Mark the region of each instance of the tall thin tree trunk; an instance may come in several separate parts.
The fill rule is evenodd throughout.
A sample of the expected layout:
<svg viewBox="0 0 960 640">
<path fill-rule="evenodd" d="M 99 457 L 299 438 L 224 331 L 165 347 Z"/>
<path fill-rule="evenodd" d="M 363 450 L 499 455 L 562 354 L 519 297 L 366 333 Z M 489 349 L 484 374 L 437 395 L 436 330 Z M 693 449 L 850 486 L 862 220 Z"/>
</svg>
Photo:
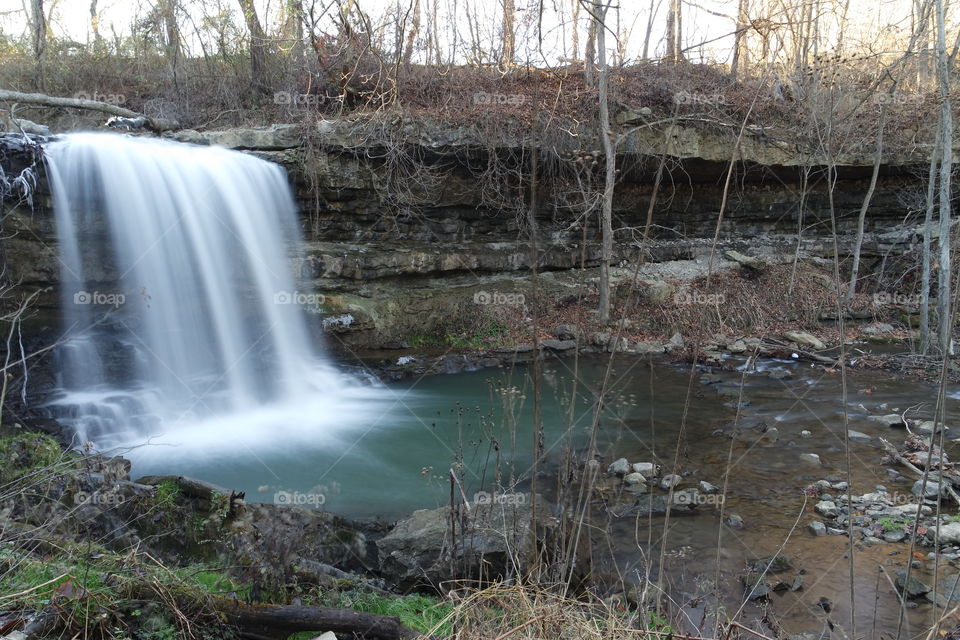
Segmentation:
<svg viewBox="0 0 960 640">
<path fill-rule="evenodd" d="M 936 0 L 937 42 L 937 72 L 941 103 L 941 126 L 940 137 L 941 151 L 939 161 L 939 181 L 940 247 L 938 299 L 940 345 L 945 358 L 952 354 L 951 335 L 952 326 L 951 309 L 951 267 L 950 244 L 952 145 L 953 132 L 952 117 L 952 108 L 949 90 L 949 72 L 946 48 L 945 17 L 944 0 Z"/>
<path fill-rule="evenodd" d="M 580 55 L 579 40 L 579 26 L 580 4 L 580 0 L 571 0 L 572 4 L 572 32 L 571 36 L 572 42 L 571 61 L 579 60 Z"/>
<path fill-rule="evenodd" d="M 924 216 L 920 314 L 920 352 L 925 355 L 929 352 L 931 344 L 929 321 L 930 292 L 932 269 L 932 262 L 931 253 L 933 217 L 936 200 L 936 187 L 941 134 L 940 129 L 941 124 L 939 121 L 929 167 Z"/>
<path fill-rule="evenodd" d="M 584 55 L 584 75 L 585 83 L 589 86 L 593 86 L 595 82 L 596 41 L 597 33 L 597 22 L 594 15 L 596 10 L 595 5 L 592 5 L 589 17 L 587 38 Z"/>
<path fill-rule="evenodd" d="M 880 108 L 879 123 L 874 160 L 870 183 L 859 213 L 856 239 L 854 248 L 852 269 L 846 297 L 847 305 L 851 302 L 855 294 L 859 273 L 862 245 L 864 237 L 865 218 L 875 190 L 882 161 L 883 141 L 888 102 L 884 101 Z"/>
<path fill-rule="evenodd" d="M 502 0 L 503 9 L 502 30 L 502 48 L 500 62 L 502 66 L 511 66 L 514 64 L 515 52 L 515 34 L 514 19 L 516 11 L 515 4 L 515 0 Z"/>
<path fill-rule="evenodd" d="M 642 57 L 645 61 L 650 59 L 650 35 L 653 31 L 653 20 L 656 16 L 659 5 L 656 4 L 658 0 L 650 0 L 650 10 L 647 16 L 647 28 L 643 35 L 643 52 Z"/>
<path fill-rule="evenodd" d="M 266 68 L 266 37 L 256 12 L 253 0 L 238 0 L 249 34 L 250 41 L 251 83 L 255 90 L 262 92 L 267 89 Z"/>
<path fill-rule="evenodd" d="M 46 42 L 47 27 L 43 4 L 43 0 L 31 0 L 31 11 L 30 22 L 33 52 L 36 70 L 35 84 L 38 90 L 44 91 L 44 85 Z"/>
<path fill-rule="evenodd" d="M 748 0 L 739 0 L 736 29 L 734 41 L 731 65 L 731 75 L 733 79 L 737 78 L 741 62 L 746 63 L 746 53 L 745 49 L 748 13 Z"/>
<path fill-rule="evenodd" d="M 605 19 L 609 0 L 602 0 L 594 5 L 594 19 L 596 23 L 597 45 L 600 135 L 603 145 L 605 160 L 605 178 L 601 217 L 601 268 L 599 294 L 599 319 L 601 323 L 608 323 L 610 316 L 610 272 L 613 250 L 612 211 L 615 181 L 615 171 L 616 153 L 611 135 L 608 96 L 609 72 L 607 66 L 605 40 Z"/>
<path fill-rule="evenodd" d="M 402 62 L 405 67 L 409 67 L 411 60 L 416 39 L 418 35 L 420 27 L 420 22 L 421 4 L 420 0 L 415 0 L 411 10 L 413 14 L 411 26 L 407 34 L 406 40 L 402 56 Z"/>
<path fill-rule="evenodd" d="M 101 39 L 99 28 L 98 0 L 91 0 L 89 8 L 91 29 L 93 34 L 95 43 L 99 42 Z"/>
</svg>

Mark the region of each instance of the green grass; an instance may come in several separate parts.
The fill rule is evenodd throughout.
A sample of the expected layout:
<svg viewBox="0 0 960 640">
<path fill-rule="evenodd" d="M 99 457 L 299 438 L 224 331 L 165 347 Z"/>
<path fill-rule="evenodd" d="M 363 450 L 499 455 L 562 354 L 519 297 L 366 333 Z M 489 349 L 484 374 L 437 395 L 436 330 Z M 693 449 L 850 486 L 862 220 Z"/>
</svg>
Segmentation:
<svg viewBox="0 0 960 640">
<path fill-rule="evenodd" d="M 57 442 L 48 436 L 36 433 L 24 433 L 8 437 L 0 438 L 0 482 L 4 483 L 13 481 L 24 476 L 33 471 L 41 468 L 54 466 L 63 456 L 63 452 Z"/>
<path fill-rule="evenodd" d="M 371 592 L 349 592 L 336 594 L 324 594 L 316 604 L 323 606 L 350 608 L 365 613 L 397 617 L 403 625 L 413 630 L 424 633 L 433 631 L 441 635 L 448 635 L 453 632 L 450 623 L 444 621 L 453 609 L 452 604 L 425 596 L 415 595 L 397 598 L 392 598 Z"/>
</svg>

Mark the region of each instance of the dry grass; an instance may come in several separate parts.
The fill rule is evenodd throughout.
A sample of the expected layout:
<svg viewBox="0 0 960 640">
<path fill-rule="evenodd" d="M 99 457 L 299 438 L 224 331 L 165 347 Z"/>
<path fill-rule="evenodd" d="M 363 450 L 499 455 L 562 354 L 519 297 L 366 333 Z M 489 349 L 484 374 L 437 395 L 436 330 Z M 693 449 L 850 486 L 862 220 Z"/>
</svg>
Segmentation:
<svg viewBox="0 0 960 640">
<path fill-rule="evenodd" d="M 569 597 L 541 585 L 519 585 L 495 584 L 479 590 L 466 590 L 464 595 L 458 596 L 454 609 L 445 622 L 450 623 L 454 631 L 449 638 L 455 640 L 540 640 L 547 638 L 587 640 L 610 640 L 670 637 L 672 630 L 665 620 L 653 612 L 630 609 L 615 599 L 605 601 L 589 596 L 578 599 Z M 688 636 L 674 635 L 674 639 Z"/>
</svg>

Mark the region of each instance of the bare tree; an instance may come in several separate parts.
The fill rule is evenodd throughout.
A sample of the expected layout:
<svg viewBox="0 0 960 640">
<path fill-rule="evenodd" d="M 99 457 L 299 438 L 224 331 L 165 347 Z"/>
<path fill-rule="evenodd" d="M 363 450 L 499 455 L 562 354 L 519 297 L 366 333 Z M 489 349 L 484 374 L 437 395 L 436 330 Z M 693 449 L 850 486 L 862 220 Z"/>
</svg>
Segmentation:
<svg viewBox="0 0 960 640">
<path fill-rule="evenodd" d="M 502 28 L 502 48 L 500 60 L 501 65 L 505 66 L 509 66 L 513 65 L 515 56 L 515 27 L 514 18 L 516 11 L 515 4 L 515 0 L 502 0 L 503 11 Z"/>
<path fill-rule="evenodd" d="M 266 55 L 266 37 L 255 8 L 253 0 L 238 0 L 249 34 L 250 41 L 249 45 L 251 68 L 251 82 L 253 87 L 260 92 L 265 91 Z"/>
<path fill-rule="evenodd" d="M 403 65 L 408 67 L 410 64 L 416 39 L 419 32 L 421 21 L 421 4 L 420 0 L 415 0 L 411 9 L 412 15 L 411 20 L 412 20 L 410 28 L 407 33 L 406 40 L 403 51 L 402 60 Z"/>
<path fill-rule="evenodd" d="M 613 249 L 612 210 L 616 171 L 615 172 L 616 152 L 611 133 L 608 96 L 609 72 L 607 65 L 605 35 L 606 30 L 605 19 L 611 0 L 601 0 L 594 4 L 592 14 L 597 36 L 597 53 L 600 133 L 605 159 L 605 177 L 601 218 L 601 267 L 599 291 L 599 320 L 603 323 L 608 322 L 610 317 L 610 271 Z"/>
<path fill-rule="evenodd" d="M 46 50 L 46 39 L 47 31 L 46 18 L 44 13 L 43 0 L 31 0 L 30 25 L 32 40 L 33 52 L 36 68 L 36 86 L 41 92 L 44 88 L 44 61 Z"/>
<path fill-rule="evenodd" d="M 944 0 L 936 0 L 937 73 L 941 105 L 940 113 L 939 198 L 940 231 L 939 244 L 940 251 L 938 289 L 938 305 L 940 344 L 945 358 L 952 353 L 951 336 L 951 272 L 950 236 L 951 202 L 952 145 L 953 132 L 952 113 L 952 102 L 950 96 L 948 57 L 946 47 L 946 23 Z"/>
<path fill-rule="evenodd" d="M 745 65 L 747 61 L 746 33 L 748 28 L 748 0 L 738 0 L 738 9 L 731 65 L 731 76 L 736 80 L 741 62 Z"/>
</svg>

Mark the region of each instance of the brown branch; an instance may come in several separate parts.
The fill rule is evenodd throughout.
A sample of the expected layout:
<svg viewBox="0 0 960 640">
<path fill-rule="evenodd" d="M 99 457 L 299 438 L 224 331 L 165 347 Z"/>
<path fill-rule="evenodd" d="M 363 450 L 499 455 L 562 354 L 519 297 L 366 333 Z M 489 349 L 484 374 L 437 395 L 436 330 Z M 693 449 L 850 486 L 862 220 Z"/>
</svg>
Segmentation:
<svg viewBox="0 0 960 640">
<path fill-rule="evenodd" d="M 51 96 L 38 93 L 25 93 L 0 89 L 0 101 L 8 101 L 25 104 L 30 104 L 54 107 L 77 108 L 97 111 L 124 118 L 145 118 L 151 128 L 160 131 L 179 129 L 179 123 L 173 120 L 158 118 L 151 118 L 117 105 L 86 99 Z"/>
</svg>

